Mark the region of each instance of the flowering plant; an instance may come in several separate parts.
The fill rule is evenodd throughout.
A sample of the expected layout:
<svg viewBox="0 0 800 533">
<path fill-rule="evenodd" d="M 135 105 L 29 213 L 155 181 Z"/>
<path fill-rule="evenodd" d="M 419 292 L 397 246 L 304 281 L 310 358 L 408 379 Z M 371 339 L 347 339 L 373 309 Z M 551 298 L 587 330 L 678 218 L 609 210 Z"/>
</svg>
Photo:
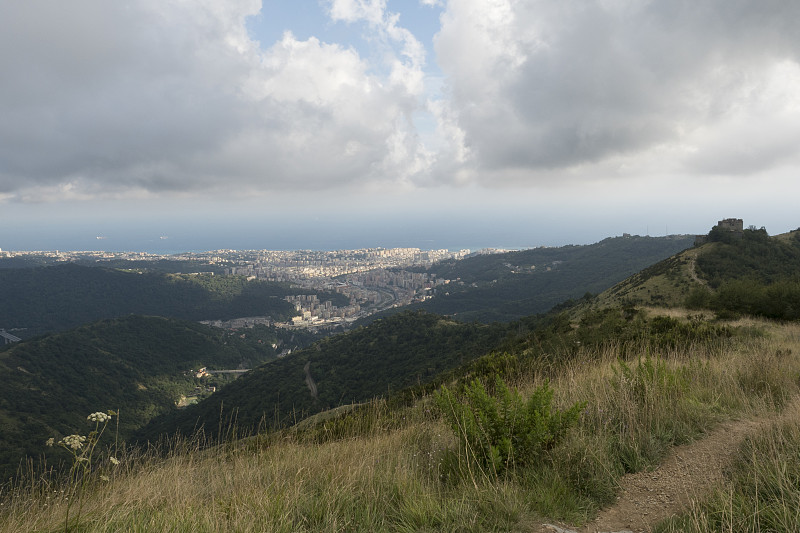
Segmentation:
<svg viewBox="0 0 800 533">
<path fill-rule="evenodd" d="M 115 411 L 110 410 L 106 412 L 96 412 L 88 415 L 87 420 L 94 423 L 94 429 L 86 435 L 73 434 L 65 436 L 56 443 L 54 437 L 48 438 L 45 444 L 49 447 L 57 445 L 68 451 L 73 457 L 73 463 L 70 470 L 70 482 L 74 490 L 78 493 L 79 505 L 76 521 L 79 521 L 82 508 L 82 499 L 83 491 L 92 470 L 92 462 L 94 451 L 113 416 L 117 416 Z M 67 508 L 65 522 L 65 531 L 69 531 L 69 514 L 72 498 L 67 501 Z M 116 465 L 120 462 L 112 455 L 109 459 L 112 464 Z M 108 480 L 108 476 L 101 476 L 102 479 Z"/>
</svg>

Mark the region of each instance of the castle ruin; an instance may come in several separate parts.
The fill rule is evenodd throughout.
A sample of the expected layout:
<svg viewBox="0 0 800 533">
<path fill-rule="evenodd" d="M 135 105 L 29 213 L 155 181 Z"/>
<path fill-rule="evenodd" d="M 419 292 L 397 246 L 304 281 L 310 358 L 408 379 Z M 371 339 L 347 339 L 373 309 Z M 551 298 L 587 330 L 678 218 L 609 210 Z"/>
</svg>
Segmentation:
<svg viewBox="0 0 800 533">
<path fill-rule="evenodd" d="M 718 221 L 716 226 L 722 230 L 732 233 L 734 237 L 741 239 L 743 236 L 744 227 L 743 223 L 743 219 L 733 218 L 729 218 Z M 709 241 L 709 235 L 697 235 L 695 239 L 695 246 L 698 246 Z"/>
<path fill-rule="evenodd" d="M 744 229 L 742 219 L 728 218 L 730 219 L 726 219 L 718 221 L 717 226 L 723 229 L 728 231 L 737 233 L 742 234 Z"/>
</svg>

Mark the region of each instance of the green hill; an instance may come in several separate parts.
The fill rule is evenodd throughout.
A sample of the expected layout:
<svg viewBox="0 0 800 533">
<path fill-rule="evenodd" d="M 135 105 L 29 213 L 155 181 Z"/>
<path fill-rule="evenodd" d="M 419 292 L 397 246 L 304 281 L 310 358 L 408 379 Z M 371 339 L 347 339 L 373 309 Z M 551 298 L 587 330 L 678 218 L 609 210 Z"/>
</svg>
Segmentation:
<svg viewBox="0 0 800 533">
<path fill-rule="evenodd" d="M 194 406 L 155 421 L 142 432 L 143 437 L 154 439 L 161 433 L 171 434 L 177 429 L 189 434 L 197 427 L 204 426 L 208 433 L 214 434 L 221 422 L 226 425 L 234 419 L 241 434 L 250 434 L 263 423 L 269 426 L 290 424 L 316 413 L 342 405 L 372 399 L 412 385 L 428 382 L 441 373 L 485 354 L 495 348 L 506 335 L 507 327 L 500 325 L 465 324 L 423 312 L 407 312 L 376 321 L 366 327 L 319 341 L 310 347 L 278 360 L 271 361 L 242 376 L 234 383 Z"/>
<path fill-rule="evenodd" d="M 772 237 L 763 229 L 745 229 L 741 238 L 709 243 L 705 245 L 697 260 L 698 274 L 714 289 L 727 282 L 734 280 L 750 279 L 763 284 L 769 284 L 796 277 L 800 272 L 800 230 Z"/>
<path fill-rule="evenodd" d="M 439 286 L 433 299 L 413 306 L 434 313 L 453 316 L 462 321 L 509 321 L 533 314 L 543 313 L 566 300 L 581 298 L 587 293 L 599 293 L 640 270 L 690 247 L 693 242 L 694 236 L 678 235 L 667 237 L 651 237 L 629 236 L 609 238 L 591 245 L 540 248 L 499 254 L 481 255 L 457 261 L 447 261 L 433 265 L 427 270 L 441 279 L 453 280 L 450 284 Z"/>
<path fill-rule="evenodd" d="M 295 314 L 294 306 L 282 299 L 287 295 L 316 292 L 310 290 L 291 288 L 287 285 L 247 280 L 240 276 L 198 275 L 181 275 L 162 272 L 137 272 L 64 264 L 64 265 L 27 269 L 0 269 L 0 326 L 22 337 L 28 337 L 45 332 L 68 329 L 97 320 L 135 314 L 165 316 L 188 320 L 225 319 L 247 316 L 270 316 L 275 320 L 285 320 Z M 321 299 L 329 299 L 339 304 L 343 303 L 341 294 L 320 294 Z"/>
<path fill-rule="evenodd" d="M 800 230 L 776 237 L 769 237 L 763 228 L 760 230 L 744 230 L 742 238 L 725 242 L 708 243 L 697 257 L 697 269 L 705 284 L 694 289 L 685 302 L 689 307 L 711 309 L 721 316 L 745 314 L 783 320 L 800 320 Z"/>
<path fill-rule="evenodd" d="M 800 230 L 770 238 L 765 229 L 745 229 L 739 237 L 724 234 L 720 240 L 709 242 L 680 253 L 647 268 L 600 294 L 594 305 L 606 306 L 621 305 L 637 305 L 678 307 L 687 306 L 694 309 L 707 309 L 726 316 L 745 314 L 788 320 L 800 319 Z"/>
<path fill-rule="evenodd" d="M 612 323 L 621 323 L 629 341 L 619 342 L 609 335 L 603 344 L 576 346 L 574 335 L 600 324 L 582 324 L 574 331 L 566 330 L 561 350 L 554 349 L 550 361 L 528 360 L 515 377 L 512 398 L 491 391 L 481 406 L 451 386 L 469 411 L 496 415 L 481 419 L 499 432 L 486 435 L 494 443 L 507 437 L 515 453 L 525 450 L 510 438 L 519 435 L 516 419 L 491 407 L 514 406 L 516 394 L 528 403 L 549 404 L 560 412 L 577 404 L 582 410 L 562 438 L 552 442 L 546 426 L 527 437 L 544 448 L 499 473 L 485 466 L 460 436 L 470 429 L 453 428 L 444 409 L 429 396 L 396 410 L 377 400 L 360 409 L 334 413 L 315 428 L 265 432 L 256 438 L 228 442 L 200 450 L 191 442 L 181 441 L 166 453 L 120 454 L 101 446 L 93 458 L 93 472 L 76 484 L 41 472 L 4 492 L 0 514 L 0 531 L 289 531 L 546 531 L 551 523 L 570 530 L 588 530 L 601 509 L 617 506 L 619 521 L 643 518 L 641 505 L 618 506 L 625 474 L 641 472 L 639 479 L 649 509 L 668 510 L 674 527 L 660 527 L 651 515 L 641 530 L 668 531 L 798 531 L 797 508 L 786 503 L 798 501 L 797 464 L 800 418 L 796 409 L 800 352 L 796 326 L 754 321 L 745 328 L 690 319 L 649 318 L 623 311 L 607 314 Z M 732 427 L 748 426 L 758 439 L 726 442 L 730 467 L 721 472 L 721 461 L 710 461 L 709 472 L 720 475 L 697 484 L 679 468 L 655 469 L 680 445 L 688 457 L 690 445 L 708 434 L 733 434 Z M 651 498 L 645 491 L 654 477 L 673 479 L 672 489 Z M 689 506 L 680 498 L 696 489 L 700 497 Z M 638 342 L 637 327 L 646 326 L 650 342 Z M 683 330 L 688 343 L 673 345 L 674 332 Z M 706 458 L 708 447 L 701 442 L 691 455 Z M 544 381 L 553 393 L 541 401 Z M 538 345 L 535 335 L 527 336 L 531 348 Z M 602 531 L 616 531 L 626 526 L 607 527 Z"/>
<path fill-rule="evenodd" d="M 188 394 L 199 385 L 206 386 L 187 371 L 205 366 L 212 369 L 249 368 L 276 356 L 272 343 L 288 342 L 290 333 L 263 328 L 259 331 L 249 331 L 245 337 L 195 323 L 156 317 L 129 316 L 124 318 L 101 321 L 72 330 L 22 342 L 0 349 L 0 372 L 5 377 L 0 392 L 0 472 L 4 480 L 26 455 L 34 457 L 41 452 L 41 442 L 50 437 L 62 437 L 70 428 L 83 427 L 87 413 L 109 409 L 121 409 L 119 437 L 125 439 L 154 416 L 176 409 L 175 402 L 182 394 Z"/>
</svg>

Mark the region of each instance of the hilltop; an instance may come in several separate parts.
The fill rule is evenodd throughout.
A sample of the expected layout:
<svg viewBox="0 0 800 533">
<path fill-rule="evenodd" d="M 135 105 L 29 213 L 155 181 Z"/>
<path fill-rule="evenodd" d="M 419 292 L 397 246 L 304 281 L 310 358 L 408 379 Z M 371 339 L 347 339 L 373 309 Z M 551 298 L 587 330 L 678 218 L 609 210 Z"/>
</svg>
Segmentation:
<svg viewBox="0 0 800 533">
<path fill-rule="evenodd" d="M 741 236 L 734 238 L 724 234 L 719 240 L 706 242 L 648 267 L 600 294 L 593 305 L 597 306 L 622 305 L 684 307 L 700 310 L 708 310 L 728 316 L 744 314 L 791 320 L 800 318 L 800 230 L 770 237 L 764 228 L 742 230 Z"/>
</svg>

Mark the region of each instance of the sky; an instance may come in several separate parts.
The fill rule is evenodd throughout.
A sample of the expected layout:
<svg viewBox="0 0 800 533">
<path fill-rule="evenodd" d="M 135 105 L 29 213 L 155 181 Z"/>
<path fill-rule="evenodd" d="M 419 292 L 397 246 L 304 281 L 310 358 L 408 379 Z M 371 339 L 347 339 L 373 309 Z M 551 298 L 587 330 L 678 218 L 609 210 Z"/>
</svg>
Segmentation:
<svg viewBox="0 0 800 533">
<path fill-rule="evenodd" d="M 776 235 L 800 226 L 800 4 L 793 0 L 129 0 L 30 0 L 0 3 L 0 250 L 100 249 L 330 249 L 374 246 L 436 248 L 521 247 L 587 243 L 622 234 L 706 233 L 720 218 L 736 217 Z"/>
</svg>

